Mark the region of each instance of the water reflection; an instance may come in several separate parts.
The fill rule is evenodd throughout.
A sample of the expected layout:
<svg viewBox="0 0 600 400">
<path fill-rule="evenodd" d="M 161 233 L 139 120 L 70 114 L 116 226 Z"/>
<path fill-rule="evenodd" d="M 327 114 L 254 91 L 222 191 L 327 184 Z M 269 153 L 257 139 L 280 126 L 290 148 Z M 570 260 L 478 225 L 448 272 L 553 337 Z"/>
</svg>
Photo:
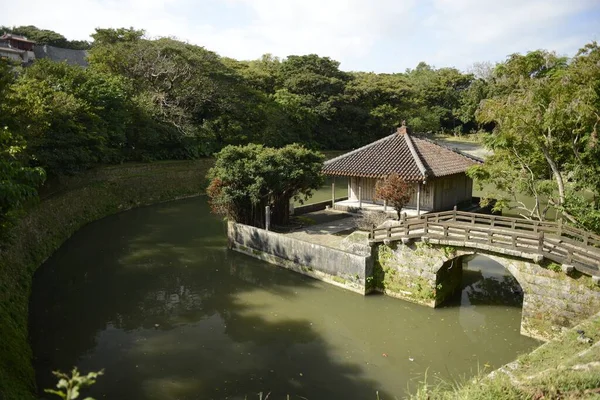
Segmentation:
<svg viewBox="0 0 600 400">
<path fill-rule="evenodd" d="M 445 307 L 458 309 L 460 324 L 471 342 L 485 341 L 489 338 L 485 331 L 491 328 L 495 330 L 504 330 L 511 326 L 515 333 L 519 331 L 520 325 L 516 323 L 516 318 L 520 318 L 523 299 L 523 292 L 517 280 L 500 264 L 493 260 L 481 255 L 463 256 L 463 265 L 461 289 L 454 297 L 444 304 Z M 500 342 L 502 349 L 510 344 Z M 495 310 L 492 314 L 494 318 L 490 318 L 490 310 Z M 507 324 L 507 319 L 513 322 Z M 515 313 L 515 309 L 520 311 Z M 497 341 L 494 345 L 498 345 Z"/>
<path fill-rule="evenodd" d="M 521 308 L 523 300 L 523 292 L 517 280 L 500 264 L 484 256 L 470 256 L 463 261 L 463 272 L 461 305 L 501 305 Z"/>
<path fill-rule="evenodd" d="M 287 393 L 298 398 L 373 398 L 377 389 L 385 398 L 402 397 L 411 379 L 425 372 L 447 376 L 473 372 L 479 361 L 500 365 L 537 343 L 519 335 L 520 309 L 515 307 L 489 307 L 475 299 L 481 294 L 470 295 L 468 307 L 449 307 L 436 311 L 383 296 L 363 297 L 226 250 L 224 222 L 210 216 L 203 198 L 135 210 L 98 221 L 77 233 L 36 273 L 30 310 L 30 330 L 39 387 L 52 387 L 51 369 L 67 370 L 74 365 L 85 371 L 104 368 L 106 373 L 88 394 L 98 399 L 164 399 L 253 398 L 259 392 L 272 392 L 270 399 L 282 399 Z M 477 333 L 464 328 L 471 321 L 479 321 L 476 315 L 467 316 L 464 310 L 475 309 L 484 320 L 477 323 Z M 473 281 L 465 287 L 464 293 L 487 286 Z"/>
</svg>

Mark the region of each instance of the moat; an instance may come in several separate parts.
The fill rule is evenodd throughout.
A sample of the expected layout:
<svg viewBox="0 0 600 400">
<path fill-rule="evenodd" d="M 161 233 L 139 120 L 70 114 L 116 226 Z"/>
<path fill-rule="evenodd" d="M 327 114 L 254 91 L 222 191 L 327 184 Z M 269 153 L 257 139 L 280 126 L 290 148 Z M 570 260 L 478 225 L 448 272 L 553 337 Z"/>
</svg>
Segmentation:
<svg viewBox="0 0 600 400">
<path fill-rule="evenodd" d="M 226 249 L 226 224 L 210 213 L 204 197 L 142 208 L 115 215 L 86 226 L 63 245 L 36 273 L 30 307 L 30 332 L 39 389 L 55 385 L 51 370 L 78 367 L 84 371 L 104 369 L 106 374 L 85 394 L 98 399 L 254 399 L 260 391 L 277 400 L 289 394 L 291 399 L 374 398 L 377 390 L 382 398 L 400 398 L 424 376 L 457 379 L 475 374 L 479 370 L 496 368 L 539 345 L 538 341 L 519 335 L 522 299 L 516 285 L 511 291 L 511 275 L 498 264 L 482 256 L 472 257 L 465 268 L 462 291 L 441 308 L 433 309 L 380 295 L 361 296 Z"/>
</svg>

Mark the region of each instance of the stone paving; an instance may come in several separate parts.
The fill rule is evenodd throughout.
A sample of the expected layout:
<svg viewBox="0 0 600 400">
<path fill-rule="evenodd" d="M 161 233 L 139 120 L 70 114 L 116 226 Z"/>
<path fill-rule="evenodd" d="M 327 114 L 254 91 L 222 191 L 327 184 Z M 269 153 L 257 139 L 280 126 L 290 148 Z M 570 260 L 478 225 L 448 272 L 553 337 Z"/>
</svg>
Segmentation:
<svg viewBox="0 0 600 400">
<path fill-rule="evenodd" d="M 330 210 L 317 211 L 319 212 L 305 214 L 303 217 L 309 218 L 317 221 L 322 220 L 328 220 L 328 221 L 313 225 L 309 225 L 299 229 L 286 233 L 286 235 L 297 239 L 330 247 L 340 249 L 342 248 L 341 244 L 346 235 L 335 235 L 341 232 L 349 231 L 355 228 L 354 216 L 342 212 Z"/>
</svg>

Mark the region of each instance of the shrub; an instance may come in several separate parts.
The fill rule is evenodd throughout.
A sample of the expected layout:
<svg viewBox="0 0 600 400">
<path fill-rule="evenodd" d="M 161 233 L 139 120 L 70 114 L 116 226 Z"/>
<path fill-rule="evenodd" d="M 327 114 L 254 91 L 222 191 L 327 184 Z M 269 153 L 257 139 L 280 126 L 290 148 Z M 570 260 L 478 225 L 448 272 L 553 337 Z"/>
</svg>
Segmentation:
<svg viewBox="0 0 600 400">
<path fill-rule="evenodd" d="M 368 212 L 364 212 L 359 216 L 355 218 L 355 224 L 357 228 L 361 230 L 365 230 L 370 231 L 373 227 L 373 226 L 377 227 L 384 223 L 388 218 L 387 213 L 380 211 L 372 211 Z"/>
</svg>

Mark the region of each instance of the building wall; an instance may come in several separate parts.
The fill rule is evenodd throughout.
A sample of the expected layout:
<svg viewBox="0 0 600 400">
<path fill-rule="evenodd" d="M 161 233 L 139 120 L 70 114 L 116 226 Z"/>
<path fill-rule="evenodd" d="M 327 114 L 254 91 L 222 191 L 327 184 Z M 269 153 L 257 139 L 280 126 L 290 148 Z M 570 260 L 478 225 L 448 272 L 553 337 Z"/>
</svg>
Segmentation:
<svg viewBox="0 0 600 400">
<path fill-rule="evenodd" d="M 354 177 L 350 177 L 348 181 L 349 189 L 349 196 L 348 196 L 350 200 L 358 200 L 359 192 L 359 186 L 362 200 L 368 202 L 374 202 L 378 204 L 383 204 L 382 200 L 375 199 L 375 188 L 377 179 L 370 178 Z"/>
<path fill-rule="evenodd" d="M 383 204 L 383 201 L 379 199 L 375 199 L 375 189 L 378 179 L 370 178 L 351 177 L 348 181 L 348 199 L 358 201 L 359 189 L 360 185 L 362 201 L 379 204 Z M 421 204 L 421 209 L 430 211 L 433 210 L 434 202 L 434 193 L 435 191 L 433 185 L 428 183 L 421 186 L 421 196 L 420 200 Z M 413 192 L 410 200 L 406 207 L 411 208 L 416 208 L 417 202 L 417 197 L 418 183 L 413 183 Z"/>
<path fill-rule="evenodd" d="M 426 183 L 421 185 L 420 208 L 427 211 L 441 211 L 451 209 L 456 205 L 465 201 L 470 201 L 472 197 L 473 185 L 472 179 L 461 173 L 440 178 L 428 180 Z M 350 200 L 358 200 L 360 186 L 360 190 L 362 201 L 383 204 L 383 200 L 375 200 L 375 188 L 377 179 L 371 178 L 351 177 L 348 181 L 348 196 Z M 411 208 L 416 208 L 417 202 L 417 194 L 418 184 L 415 182 L 412 196 L 406 207 Z"/>
<path fill-rule="evenodd" d="M 435 179 L 430 182 L 435 188 L 434 199 L 434 211 L 441 211 L 451 209 L 458 204 L 465 201 L 470 201 L 472 197 L 473 185 L 472 179 L 463 173 Z"/>
<path fill-rule="evenodd" d="M 1 48 L 0 51 L 0 58 L 7 58 L 10 60 L 11 60 L 22 62 L 21 55 L 20 57 L 17 53 L 13 53 L 3 52 Z"/>
<path fill-rule="evenodd" d="M 435 189 L 431 182 L 425 184 L 421 184 L 420 206 L 420 210 L 433 211 L 434 203 L 434 195 Z M 414 184 L 414 190 L 411 198 L 407 206 L 411 208 L 416 208 L 417 202 L 417 196 L 418 184 Z"/>
</svg>

